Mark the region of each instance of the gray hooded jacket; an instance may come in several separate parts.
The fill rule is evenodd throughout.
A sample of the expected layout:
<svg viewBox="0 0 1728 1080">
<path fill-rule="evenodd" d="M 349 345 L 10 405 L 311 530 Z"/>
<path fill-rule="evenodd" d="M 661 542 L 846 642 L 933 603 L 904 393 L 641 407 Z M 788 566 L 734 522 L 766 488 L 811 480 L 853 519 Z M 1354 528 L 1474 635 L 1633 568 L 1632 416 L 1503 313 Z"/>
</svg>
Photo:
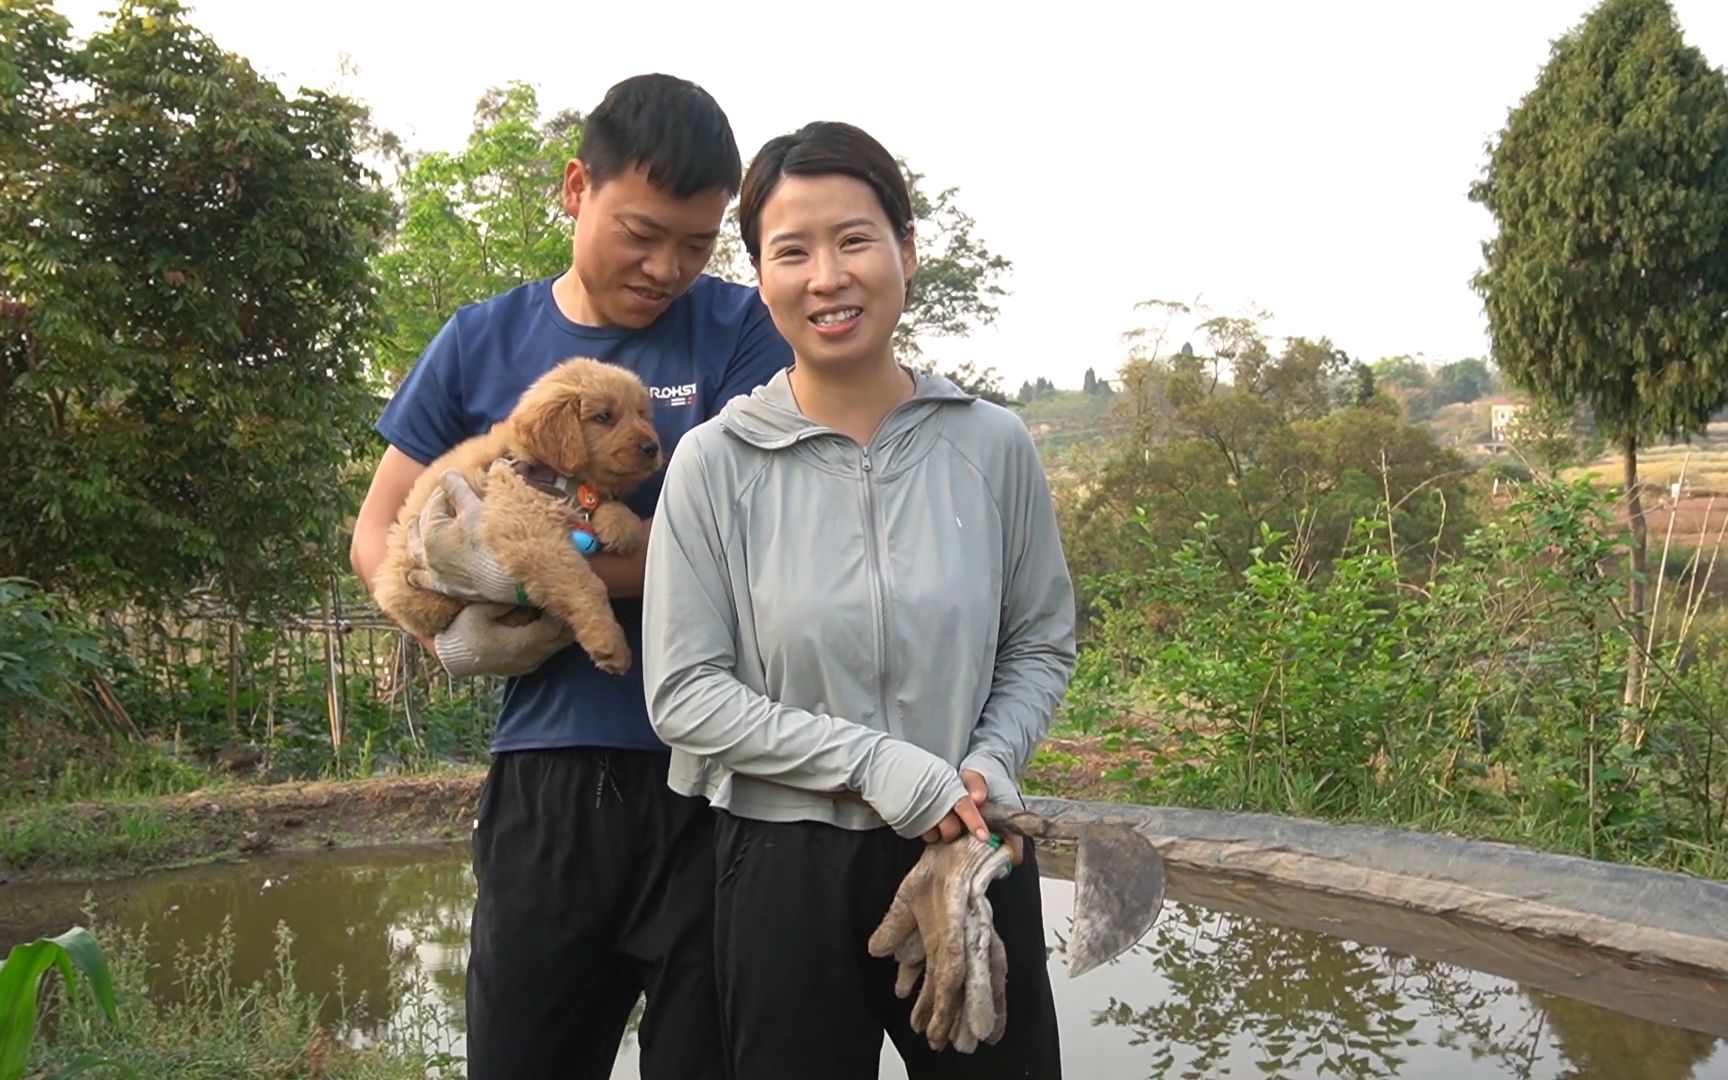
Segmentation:
<svg viewBox="0 0 1728 1080">
<path fill-rule="evenodd" d="M 966 793 L 956 770 L 977 769 L 997 801 L 1022 806 L 1016 783 L 1064 695 L 1074 662 L 1074 598 L 1041 461 L 1022 421 L 1013 412 L 967 395 L 941 376 L 919 375 L 915 395 L 888 415 L 867 447 L 803 416 L 784 372 L 684 436 L 670 462 L 648 544 L 642 662 L 650 720 L 672 752 L 670 785 L 740 816 L 772 821 L 815 820 L 856 830 L 888 825 L 907 838 L 932 828 Z"/>
</svg>

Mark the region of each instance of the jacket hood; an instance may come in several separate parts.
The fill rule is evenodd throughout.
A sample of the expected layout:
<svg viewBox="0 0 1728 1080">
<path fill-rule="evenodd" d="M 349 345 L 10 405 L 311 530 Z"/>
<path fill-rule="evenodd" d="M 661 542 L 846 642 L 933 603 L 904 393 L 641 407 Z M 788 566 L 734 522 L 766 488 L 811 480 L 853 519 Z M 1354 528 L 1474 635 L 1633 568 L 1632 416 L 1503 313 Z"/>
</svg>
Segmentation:
<svg viewBox="0 0 1728 1080">
<path fill-rule="evenodd" d="M 765 450 L 780 449 L 814 436 L 838 434 L 832 428 L 814 421 L 800 411 L 789 384 L 790 367 L 783 369 L 749 394 L 732 398 L 719 413 L 720 424 L 726 431 L 752 445 Z M 945 405 L 970 403 L 975 399 L 944 376 L 928 372 L 912 372 L 915 382 L 914 396 L 898 406 L 884 419 L 877 439 L 914 426 Z"/>
</svg>

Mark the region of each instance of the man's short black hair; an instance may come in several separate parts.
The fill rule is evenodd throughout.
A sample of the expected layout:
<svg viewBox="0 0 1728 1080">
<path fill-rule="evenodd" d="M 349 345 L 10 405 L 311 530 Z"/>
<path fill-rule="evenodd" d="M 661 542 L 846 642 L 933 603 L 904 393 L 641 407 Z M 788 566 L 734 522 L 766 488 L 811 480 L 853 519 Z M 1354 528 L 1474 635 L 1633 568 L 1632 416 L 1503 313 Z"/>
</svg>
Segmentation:
<svg viewBox="0 0 1728 1080">
<path fill-rule="evenodd" d="M 689 198 L 706 191 L 724 189 L 730 198 L 738 193 L 743 165 L 729 120 L 714 98 L 693 82 L 657 73 L 634 76 L 613 86 L 586 122 L 576 158 L 584 163 L 595 188 L 638 165 L 644 169 L 651 184 L 676 198 Z"/>
</svg>

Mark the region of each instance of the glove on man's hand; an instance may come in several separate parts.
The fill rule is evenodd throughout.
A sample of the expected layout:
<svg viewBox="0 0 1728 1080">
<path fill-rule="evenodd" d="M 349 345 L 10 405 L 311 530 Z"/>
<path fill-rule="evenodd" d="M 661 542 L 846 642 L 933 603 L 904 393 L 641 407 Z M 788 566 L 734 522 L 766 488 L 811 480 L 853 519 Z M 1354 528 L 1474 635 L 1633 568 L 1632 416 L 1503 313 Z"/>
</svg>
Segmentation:
<svg viewBox="0 0 1728 1080">
<path fill-rule="evenodd" d="M 1005 958 L 985 893 L 990 883 L 1010 864 L 1010 852 L 968 837 L 954 842 L 931 844 L 903 881 L 885 917 L 867 943 L 871 956 L 894 956 L 900 964 L 895 993 L 906 998 L 923 967 L 923 985 L 912 1009 L 911 1026 L 928 1040 L 933 1049 L 940 1050 L 952 1042 L 965 1053 L 975 1049 L 979 1040 L 993 1042 L 1000 1039 L 1005 1019 L 998 988 L 1005 983 Z"/>
<path fill-rule="evenodd" d="M 436 654 L 447 672 L 456 678 L 481 675 L 520 676 L 533 671 L 553 655 L 574 642 L 574 634 L 565 622 L 550 615 L 539 615 L 523 622 L 521 617 L 530 612 L 508 604 L 470 603 L 435 640 Z M 513 615 L 513 622 L 502 621 Z"/>
<path fill-rule="evenodd" d="M 440 477 L 440 488 L 432 492 L 418 516 L 408 522 L 407 549 L 417 566 L 407 574 L 411 585 L 470 602 L 520 603 L 517 583 L 506 573 L 480 535 L 483 502 L 458 469 L 447 469 Z"/>
</svg>

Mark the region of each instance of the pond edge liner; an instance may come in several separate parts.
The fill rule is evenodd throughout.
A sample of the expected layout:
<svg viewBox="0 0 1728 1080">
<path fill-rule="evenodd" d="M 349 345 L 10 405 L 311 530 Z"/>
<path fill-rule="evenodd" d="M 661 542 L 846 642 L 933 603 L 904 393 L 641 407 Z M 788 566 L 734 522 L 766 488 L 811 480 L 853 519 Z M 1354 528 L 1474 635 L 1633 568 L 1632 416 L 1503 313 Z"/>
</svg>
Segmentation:
<svg viewBox="0 0 1728 1080">
<path fill-rule="evenodd" d="M 1152 839 L 1167 863 L 1383 903 L 1438 916 L 1462 916 L 1491 927 L 1604 950 L 1638 962 L 1673 965 L 1720 977 L 1728 976 L 1728 885 L 1678 873 L 1534 850 L 1510 844 L 1376 826 L 1336 824 L 1269 814 L 1094 802 L 1026 796 L 1028 808 L 1054 822 L 1128 825 Z"/>
</svg>

